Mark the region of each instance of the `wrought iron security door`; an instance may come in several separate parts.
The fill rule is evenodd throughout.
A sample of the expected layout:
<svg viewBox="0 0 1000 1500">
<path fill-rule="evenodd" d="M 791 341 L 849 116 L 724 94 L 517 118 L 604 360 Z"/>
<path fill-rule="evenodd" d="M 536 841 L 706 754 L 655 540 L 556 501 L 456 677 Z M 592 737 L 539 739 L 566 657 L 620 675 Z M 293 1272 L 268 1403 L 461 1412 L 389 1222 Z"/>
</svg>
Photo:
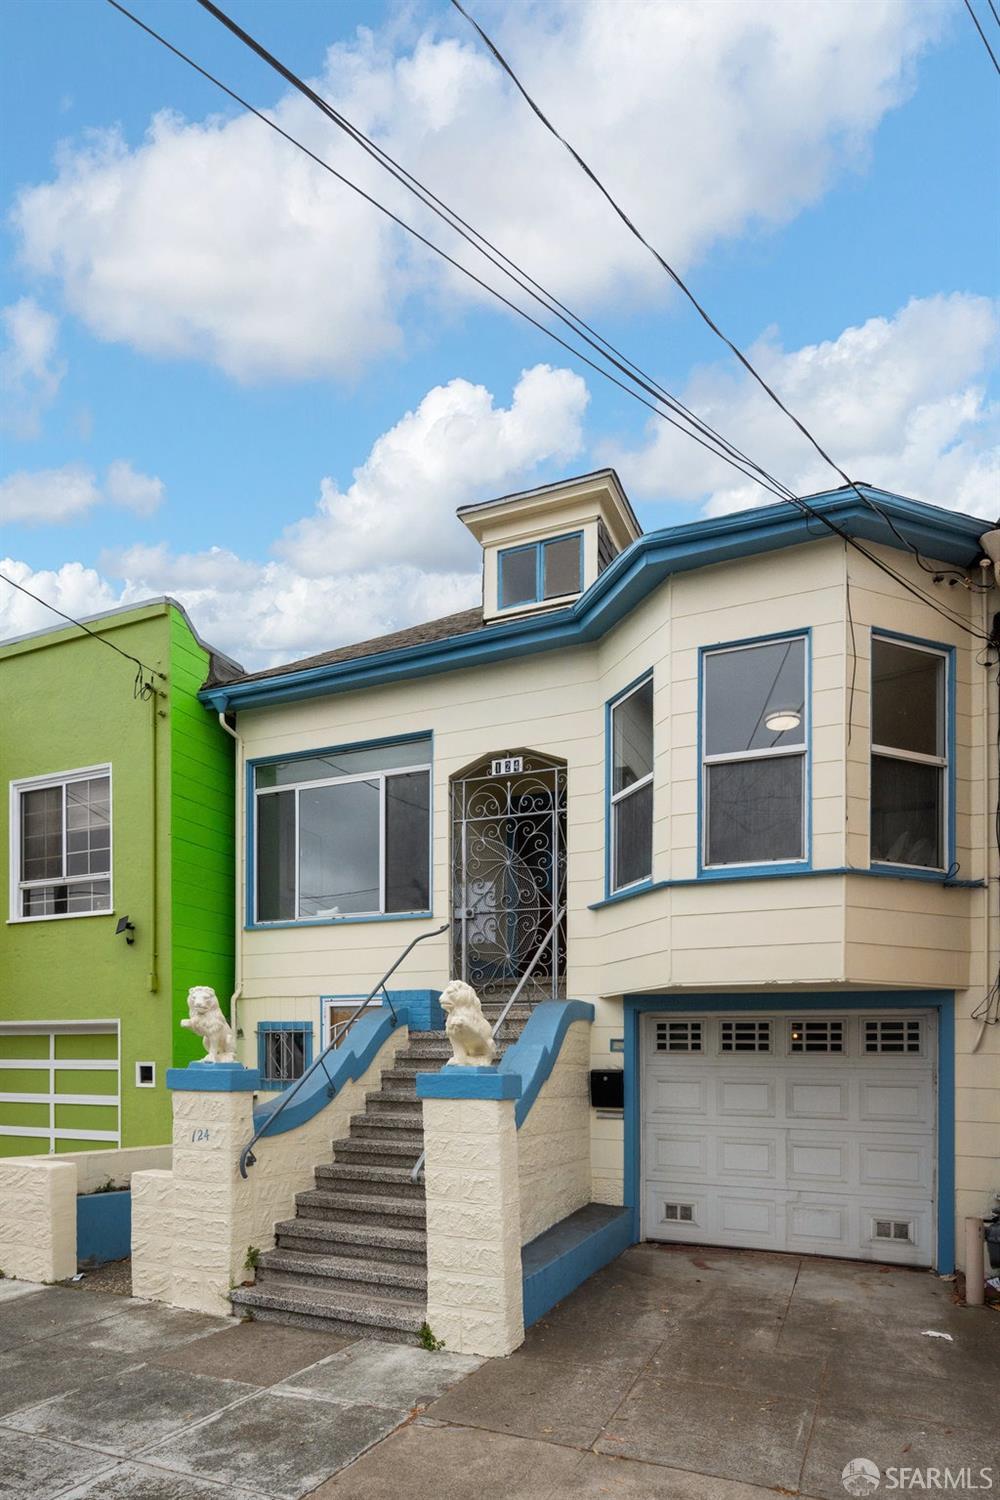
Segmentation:
<svg viewBox="0 0 1000 1500">
<path fill-rule="evenodd" d="M 506 998 L 523 976 L 547 933 L 551 936 L 522 993 L 528 1002 L 565 996 L 566 919 L 556 920 L 566 898 L 566 767 L 525 751 L 487 760 L 452 783 L 453 935 L 453 973 L 474 987 L 484 1000 Z"/>
</svg>

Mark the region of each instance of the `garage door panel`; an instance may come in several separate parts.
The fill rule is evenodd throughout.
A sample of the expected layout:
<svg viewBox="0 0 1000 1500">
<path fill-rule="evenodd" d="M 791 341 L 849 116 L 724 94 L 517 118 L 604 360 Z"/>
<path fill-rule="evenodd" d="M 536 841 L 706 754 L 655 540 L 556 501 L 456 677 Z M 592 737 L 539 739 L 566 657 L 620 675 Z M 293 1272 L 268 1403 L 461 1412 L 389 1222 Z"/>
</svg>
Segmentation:
<svg viewBox="0 0 1000 1500">
<path fill-rule="evenodd" d="M 655 1073 L 648 1072 L 645 1085 L 646 1110 L 650 1115 L 683 1116 L 708 1116 L 708 1076 L 697 1077 L 690 1074 L 658 1069 Z"/>
<path fill-rule="evenodd" d="M 859 1143 L 859 1181 L 862 1188 L 880 1187 L 897 1188 L 916 1193 L 930 1181 L 932 1169 L 930 1143 L 919 1139 L 895 1136 L 863 1139 Z"/>
<path fill-rule="evenodd" d="M 924 1128 L 932 1107 L 932 1079 L 908 1078 L 899 1073 L 862 1078 L 859 1082 L 859 1119 L 866 1121 L 915 1125 Z"/>
<path fill-rule="evenodd" d="M 851 1106 L 851 1082 L 850 1078 L 832 1079 L 827 1075 L 810 1074 L 806 1076 L 785 1076 L 785 1103 L 786 1117 L 791 1120 L 821 1119 L 846 1121 L 850 1118 Z"/>
<path fill-rule="evenodd" d="M 934 1255 L 935 1095 L 935 1029 L 932 1017 L 922 1016 L 919 1051 L 889 1055 L 886 1048 L 899 1045 L 895 1032 L 878 1033 L 880 1052 L 867 1043 L 873 1033 L 864 1016 L 838 1020 L 837 1046 L 819 1057 L 818 1018 L 810 1022 L 813 1051 L 731 1052 L 723 1046 L 725 1016 L 702 1017 L 702 1052 L 659 1057 L 648 1047 L 643 1070 L 643 1233 L 657 1239 L 871 1259 L 903 1264 L 930 1264 Z M 769 1034 L 774 1045 L 792 1034 L 787 1013 L 773 1018 Z"/>
<path fill-rule="evenodd" d="M 820 1182 L 833 1188 L 841 1187 L 846 1191 L 852 1184 L 852 1141 L 832 1138 L 817 1133 L 811 1134 L 790 1132 L 786 1140 L 787 1178 L 789 1185 Z"/>
<path fill-rule="evenodd" d="M 716 1103 L 716 1114 L 721 1118 L 739 1117 L 774 1118 L 776 1111 L 776 1078 L 753 1078 L 745 1076 L 717 1076 L 715 1093 Z"/>
</svg>

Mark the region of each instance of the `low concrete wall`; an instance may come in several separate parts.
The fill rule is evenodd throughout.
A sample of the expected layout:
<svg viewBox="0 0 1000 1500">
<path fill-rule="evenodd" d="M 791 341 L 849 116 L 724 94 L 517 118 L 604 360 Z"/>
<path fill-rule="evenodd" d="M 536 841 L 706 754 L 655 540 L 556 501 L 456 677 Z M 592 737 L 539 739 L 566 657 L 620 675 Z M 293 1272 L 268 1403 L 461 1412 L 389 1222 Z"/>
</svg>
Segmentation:
<svg viewBox="0 0 1000 1500">
<path fill-rule="evenodd" d="M 256 1070 L 231 1065 L 198 1063 L 168 1072 L 168 1084 L 173 1090 L 174 1142 L 172 1172 L 137 1172 L 133 1178 L 133 1286 L 136 1293 L 192 1310 L 223 1315 L 230 1313 L 229 1290 L 247 1277 L 245 1263 L 250 1246 L 266 1251 L 275 1244 L 275 1223 L 294 1216 L 296 1194 L 313 1187 L 315 1164 L 330 1160 L 332 1139 L 348 1135 L 350 1115 L 363 1112 L 365 1092 L 379 1088 L 380 1075 L 407 1040 L 408 1026 L 372 1016 L 357 1024 L 350 1043 L 330 1063 L 337 1090 L 332 1101 L 325 1096 L 325 1077 L 307 1109 L 294 1102 L 286 1112 L 294 1127 L 262 1138 L 254 1148 L 256 1159 L 245 1180 L 239 1173 L 240 1154 L 264 1116 L 252 1103 L 259 1080 Z"/>
<path fill-rule="evenodd" d="M 591 1022 L 582 1020 L 573 1022 L 567 1030 L 551 1070 L 517 1134 L 521 1240 L 524 1245 L 592 1200 L 589 1085 Z"/>
<path fill-rule="evenodd" d="M 74 1163 L 77 1169 L 77 1193 L 88 1194 L 103 1186 L 111 1179 L 116 1189 L 129 1187 L 133 1172 L 171 1167 L 172 1145 L 168 1143 L 160 1146 L 127 1148 L 73 1152 L 60 1152 L 58 1158 L 59 1163 Z M 50 1154 L 18 1158 L 23 1162 L 49 1161 L 53 1159 Z"/>
<path fill-rule="evenodd" d="M 50 1282 L 64 1279 L 76 1273 L 76 1223 L 77 1167 L 71 1160 L 48 1158 L 16 1158 L 0 1160 L 0 1268 L 5 1276 L 29 1281 Z"/>
</svg>

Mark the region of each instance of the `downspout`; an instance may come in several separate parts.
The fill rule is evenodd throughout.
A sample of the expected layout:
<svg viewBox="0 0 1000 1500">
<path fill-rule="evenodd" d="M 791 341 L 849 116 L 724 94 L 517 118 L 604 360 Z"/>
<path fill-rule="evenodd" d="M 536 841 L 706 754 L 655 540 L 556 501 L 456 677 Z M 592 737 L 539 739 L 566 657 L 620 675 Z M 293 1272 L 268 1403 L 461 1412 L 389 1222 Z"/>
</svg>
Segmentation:
<svg viewBox="0 0 1000 1500">
<path fill-rule="evenodd" d="M 150 817 L 152 846 L 151 875 L 151 915 L 150 919 L 151 939 L 150 967 L 148 975 L 148 988 L 151 993 L 159 990 L 158 961 L 158 910 L 159 882 L 158 783 L 157 721 L 163 712 L 159 705 L 159 698 L 167 696 L 150 681 L 148 695 L 151 709 L 150 747 L 151 809 Z"/>
<path fill-rule="evenodd" d="M 230 1003 L 230 1025 L 235 1036 L 237 1032 L 237 1003 L 242 996 L 243 989 L 242 972 L 242 922 L 241 918 L 242 896 L 241 860 L 245 842 L 241 837 L 243 797 L 243 780 L 245 769 L 242 737 L 237 730 L 227 722 L 224 710 L 218 710 L 218 720 L 221 727 L 235 742 L 235 760 L 234 876 L 235 896 L 234 904 L 235 920 L 234 947 L 234 989 Z"/>
<path fill-rule="evenodd" d="M 994 817 L 991 813 L 992 758 L 996 741 L 991 739 L 990 730 L 992 675 L 987 666 L 983 692 L 983 789 L 984 863 L 985 890 L 983 894 L 984 910 L 983 935 L 984 985 L 988 994 L 991 984 L 991 907 L 993 895 Z M 985 591 L 982 595 L 982 633 L 988 637 L 992 635 L 989 600 L 991 595 Z M 981 1045 L 987 1029 L 987 1021 L 984 1017 L 970 1051 L 975 1054 Z M 1000 799 L 1000 781 L 996 794 Z"/>
</svg>

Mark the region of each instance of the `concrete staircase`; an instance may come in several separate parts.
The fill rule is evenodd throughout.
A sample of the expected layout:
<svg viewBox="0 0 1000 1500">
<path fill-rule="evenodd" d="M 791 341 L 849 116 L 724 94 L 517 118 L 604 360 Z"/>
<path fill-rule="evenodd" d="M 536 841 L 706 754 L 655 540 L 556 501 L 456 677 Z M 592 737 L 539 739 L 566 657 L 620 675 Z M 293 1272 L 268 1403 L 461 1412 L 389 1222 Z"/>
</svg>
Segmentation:
<svg viewBox="0 0 1000 1500">
<path fill-rule="evenodd" d="M 381 1075 L 379 1090 L 367 1093 L 365 1113 L 351 1116 L 349 1137 L 333 1142 L 333 1161 L 315 1166 L 315 1188 L 296 1195 L 296 1217 L 276 1224 L 276 1247 L 260 1256 L 254 1286 L 235 1288 L 230 1295 L 235 1309 L 254 1318 L 348 1337 L 417 1344 L 426 1316 L 426 1236 L 424 1184 L 411 1178 L 414 1166 L 423 1151 L 422 1105 L 415 1091 L 416 1073 L 438 1071 L 452 1055 L 445 1032 L 410 1032 L 407 1045 Z M 501 1052 L 519 1036 L 532 1007 L 515 1006 L 497 1039 Z M 483 1008 L 492 1025 L 500 1006 L 485 1004 Z M 258 1149 L 266 1150 L 266 1136 Z"/>
</svg>

